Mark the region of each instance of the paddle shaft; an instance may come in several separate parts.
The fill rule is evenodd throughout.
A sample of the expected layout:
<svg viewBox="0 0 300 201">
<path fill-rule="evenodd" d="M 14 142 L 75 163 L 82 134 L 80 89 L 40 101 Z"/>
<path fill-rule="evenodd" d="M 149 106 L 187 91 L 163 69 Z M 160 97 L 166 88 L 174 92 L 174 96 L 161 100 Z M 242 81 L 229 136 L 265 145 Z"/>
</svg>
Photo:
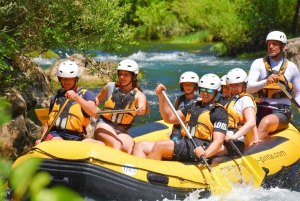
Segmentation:
<svg viewBox="0 0 300 201">
<path fill-rule="evenodd" d="M 51 123 L 48 127 L 48 128 L 41 141 L 44 141 L 48 133 L 49 133 L 53 126 L 55 122 L 62 112 L 66 106 L 69 101 L 69 100 L 67 97 L 63 104 L 61 108 L 59 110 L 55 117 Z"/>
<path fill-rule="evenodd" d="M 103 114 L 112 113 L 110 114 L 117 113 L 123 113 L 135 111 L 135 109 L 122 109 L 120 110 L 108 110 L 98 111 L 97 114 Z"/>
<path fill-rule="evenodd" d="M 233 147 L 237 154 L 241 157 L 243 157 L 243 155 L 240 151 L 236 146 L 232 140 L 228 140 L 228 141 L 232 147 Z"/>
<path fill-rule="evenodd" d="M 299 114 L 300 112 L 300 107 L 298 103 L 294 100 L 291 94 L 287 91 L 285 86 L 281 83 L 278 81 L 277 83 L 281 89 L 285 94 L 294 104 L 298 110 Z"/>
<path fill-rule="evenodd" d="M 191 135 L 187 129 L 184 123 L 173 106 L 164 90 L 163 92 L 162 90 L 162 93 L 164 96 L 169 106 L 170 107 L 177 118 L 181 126 L 185 131 L 188 137 L 191 141 L 194 147 L 196 148 L 198 147 L 193 139 Z M 212 171 L 212 170 L 208 163 L 207 162 L 203 155 L 202 154 L 201 158 L 204 162 L 206 166 L 209 170 L 211 173 Z"/>
</svg>

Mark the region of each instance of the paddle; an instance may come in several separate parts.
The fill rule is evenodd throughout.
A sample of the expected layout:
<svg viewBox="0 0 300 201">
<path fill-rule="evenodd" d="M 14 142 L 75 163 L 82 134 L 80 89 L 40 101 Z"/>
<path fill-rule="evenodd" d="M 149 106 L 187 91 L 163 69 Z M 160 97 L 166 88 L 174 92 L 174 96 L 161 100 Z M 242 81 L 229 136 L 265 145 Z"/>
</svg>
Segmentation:
<svg viewBox="0 0 300 201">
<path fill-rule="evenodd" d="M 128 112 L 135 111 L 135 109 L 122 109 L 118 110 L 108 110 L 98 111 L 97 114 L 102 114 L 113 113 L 111 114 L 116 113 L 124 113 Z"/>
<path fill-rule="evenodd" d="M 285 86 L 283 85 L 285 84 L 280 83 L 280 81 L 277 82 L 277 83 L 281 89 L 285 94 L 293 103 L 296 107 L 298 111 L 299 114 L 300 112 L 300 107 L 298 103 L 294 100 L 291 94 L 287 91 Z"/>
<path fill-rule="evenodd" d="M 211 184 L 210 183 L 211 187 L 212 194 L 216 194 L 225 193 L 229 192 L 232 188 L 229 182 L 223 175 L 219 174 L 218 174 L 214 171 L 212 169 L 209 165 L 203 155 L 201 158 L 204 162 L 206 166 L 211 174 L 212 180 L 216 181 Z M 162 93 L 167 101 L 169 106 L 170 107 L 180 123 L 181 126 L 185 131 L 188 137 L 191 141 L 194 147 L 196 148 L 198 147 L 193 139 L 191 135 L 187 129 L 185 125 L 177 113 L 177 112 L 168 98 L 166 93 L 164 92 L 166 91 L 162 91 Z M 216 184 L 217 182 L 218 186 L 213 186 L 213 184 Z"/>
<path fill-rule="evenodd" d="M 42 138 L 41 142 L 44 141 L 48 133 L 49 133 L 53 126 L 55 122 L 62 112 L 66 106 L 69 101 L 69 100 L 67 97 L 66 99 L 61 107 L 55 117 L 51 123 L 48 127 L 47 131 L 46 132 Z"/>
<path fill-rule="evenodd" d="M 240 151 L 236 146 L 232 140 L 229 140 L 230 145 L 234 148 L 235 152 L 240 156 L 242 160 L 243 166 L 247 168 L 247 169 L 254 177 L 254 187 L 259 187 L 263 181 L 266 175 L 265 171 L 261 168 L 255 160 L 250 156 L 243 156 L 243 155 Z"/>
</svg>

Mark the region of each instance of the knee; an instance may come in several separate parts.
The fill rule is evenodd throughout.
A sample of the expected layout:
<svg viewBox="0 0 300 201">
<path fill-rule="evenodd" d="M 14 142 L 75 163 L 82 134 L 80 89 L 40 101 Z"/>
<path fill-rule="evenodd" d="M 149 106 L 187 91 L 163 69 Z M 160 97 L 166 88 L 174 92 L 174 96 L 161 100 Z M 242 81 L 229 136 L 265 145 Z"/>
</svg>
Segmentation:
<svg viewBox="0 0 300 201">
<path fill-rule="evenodd" d="M 268 128 L 271 124 L 270 120 L 268 119 L 270 118 L 265 117 L 267 118 L 263 118 L 260 123 L 259 126 L 259 128 Z"/>
</svg>

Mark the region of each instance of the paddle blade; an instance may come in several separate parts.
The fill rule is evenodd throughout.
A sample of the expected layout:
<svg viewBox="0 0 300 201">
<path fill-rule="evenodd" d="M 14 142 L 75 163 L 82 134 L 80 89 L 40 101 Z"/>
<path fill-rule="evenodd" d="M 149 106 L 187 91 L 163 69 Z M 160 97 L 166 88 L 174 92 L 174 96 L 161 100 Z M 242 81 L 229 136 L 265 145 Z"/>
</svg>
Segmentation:
<svg viewBox="0 0 300 201">
<path fill-rule="evenodd" d="M 254 187 L 260 187 L 266 175 L 265 171 L 260 167 L 256 161 L 250 156 L 243 156 L 242 159 L 243 166 L 253 175 L 254 179 Z"/>
<path fill-rule="evenodd" d="M 210 187 L 212 195 L 216 195 L 223 194 L 230 192 L 232 189 L 232 187 L 228 179 L 223 175 L 215 171 L 211 171 L 211 174 L 212 180 L 210 184 Z"/>
</svg>

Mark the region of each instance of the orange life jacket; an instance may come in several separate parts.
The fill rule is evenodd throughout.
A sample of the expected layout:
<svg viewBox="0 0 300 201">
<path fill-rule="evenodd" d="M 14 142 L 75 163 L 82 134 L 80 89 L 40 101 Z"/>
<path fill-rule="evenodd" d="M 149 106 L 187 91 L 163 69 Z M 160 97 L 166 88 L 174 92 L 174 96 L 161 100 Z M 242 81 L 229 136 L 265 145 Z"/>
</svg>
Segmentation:
<svg viewBox="0 0 300 201">
<path fill-rule="evenodd" d="M 257 92 L 256 94 L 258 97 L 267 98 L 275 98 L 277 99 L 282 98 L 286 98 L 286 96 L 277 83 L 273 83 L 275 84 L 270 84 L 266 86 Z M 269 74 L 265 79 L 270 75 L 273 74 L 279 74 L 280 80 L 284 82 L 287 90 L 291 93 L 293 87 L 292 83 L 288 82 L 287 81 L 284 75 L 284 73 L 288 65 L 288 60 L 284 58 L 282 65 L 279 71 L 280 72 L 274 72 L 271 67 L 268 56 L 264 57 L 264 63 L 267 70 Z"/>
<path fill-rule="evenodd" d="M 113 90 L 112 93 L 108 95 L 107 99 L 104 104 L 104 110 L 109 110 L 130 109 L 134 109 L 137 105 L 138 107 L 138 102 L 135 98 L 136 93 L 138 90 L 138 88 L 134 88 L 133 90 L 126 94 L 123 94 L 120 89 L 117 82 L 116 82 Z M 102 114 L 101 116 L 108 120 L 112 121 L 113 123 L 122 124 L 132 124 L 136 115 L 136 112 L 132 111 L 132 112 L 123 113 L 119 113 L 111 114 L 113 113 Z"/>
<path fill-rule="evenodd" d="M 81 107 L 77 102 L 73 100 L 69 100 L 67 104 L 62 112 L 53 125 L 53 128 L 69 131 L 75 132 L 78 133 L 85 135 L 86 133 L 86 128 L 89 124 L 90 122 L 90 118 L 86 118 L 83 114 L 81 108 Z M 51 111 L 49 115 L 48 125 L 50 125 L 56 116 L 56 115 L 60 109 L 60 108 L 66 99 L 65 95 L 62 97 L 56 97 Z M 83 96 L 87 90 L 86 89 L 82 89 L 77 92 L 76 92 L 79 96 Z"/>
<path fill-rule="evenodd" d="M 186 118 L 186 126 L 191 135 L 194 137 L 204 140 L 212 141 L 213 132 L 214 130 L 214 126 L 210 120 L 210 116 L 211 110 L 215 108 L 216 107 L 223 107 L 221 104 L 217 103 L 215 104 L 211 104 L 204 107 L 200 107 L 195 104 L 193 104 L 189 110 L 194 112 L 188 112 Z M 182 129 L 182 136 L 186 136 L 187 135 L 184 129 Z"/>
<path fill-rule="evenodd" d="M 242 93 L 238 95 L 234 95 L 230 100 L 225 106 L 226 110 L 227 108 L 228 116 L 228 129 L 240 129 L 246 122 L 246 120 L 243 115 L 238 113 L 234 110 L 234 106 L 237 101 L 241 98 L 245 96 L 249 96 L 252 100 L 254 104 L 256 111 L 256 104 L 252 95 L 247 93 Z"/>
</svg>

